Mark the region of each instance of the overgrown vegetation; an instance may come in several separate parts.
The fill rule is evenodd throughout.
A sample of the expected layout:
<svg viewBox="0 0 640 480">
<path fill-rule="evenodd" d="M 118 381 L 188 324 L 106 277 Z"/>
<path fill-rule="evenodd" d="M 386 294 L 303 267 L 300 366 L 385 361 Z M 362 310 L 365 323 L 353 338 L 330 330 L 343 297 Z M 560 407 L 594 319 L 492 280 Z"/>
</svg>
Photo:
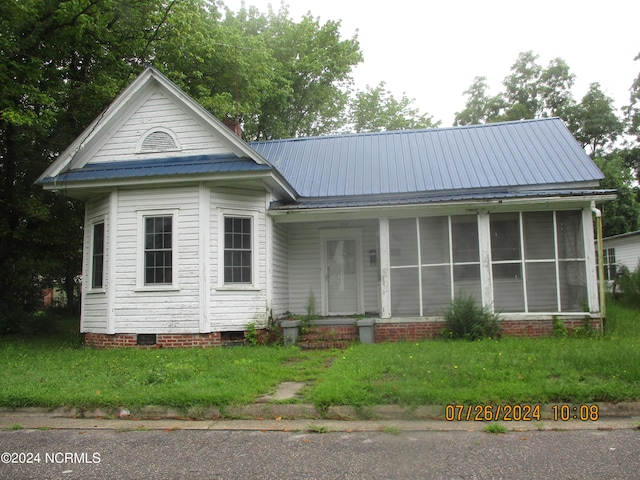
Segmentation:
<svg viewBox="0 0 640 480">
<path fill-rule="evenodd" d="M 471 340 L 471 341 L 483 338 L 494 338 L 498 335 L 500 328 L 500 320 L 498 315 L 492 312 L 490 308 L 478 306 L 473 296 L 468 296 L 462 295 L 454 298 L 444 315 L 445 321 L 445 328 L 443 334 L 444 338 Z"/>
<path fill-rule="evenodd" d="M 623 266 L 616 280 L 619 299 L 625 304 L 631 307 L 640 308 L 640 261 L 634 273 L 627 268 Z"/>
</svg>

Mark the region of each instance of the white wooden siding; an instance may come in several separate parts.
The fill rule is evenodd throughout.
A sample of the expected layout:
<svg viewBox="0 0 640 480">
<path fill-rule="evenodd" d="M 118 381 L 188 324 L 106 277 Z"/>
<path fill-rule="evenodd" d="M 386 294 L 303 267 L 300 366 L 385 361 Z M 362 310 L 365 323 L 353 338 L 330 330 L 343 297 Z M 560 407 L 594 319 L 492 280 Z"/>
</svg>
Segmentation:
<svg viewBox="0 0 640 480">
<path fill-rule="evenodd" d="M 216 187 L 212 189 L 211 202 L 211 228 L 212 236 L 211 265 L 210 263 L 212 288 L 211 303 L 211 331 L 237 331 L 246 329 L 248 323 L 255 322 L 258 327 L 265 325 L 267 320 L 266 273 L 266 243 L 265 192 Z M 220 267 L 222 260 L 218 242 L 223 242 L 224 238 L 219 238 L 222 225 L 220 225 L 221 212 L 231 212 L 241 215 L 255 215 L 255 219 L 253 235 L 257 235 L 257 251 L 252 253 L 257 256 L 257 271 L 253 272 L 253 286 L 248 288 L 240 285 L 236 288 L 223 285 L 223 280 L 220 276 Z"/>
<path fill-rule="evenodd" d="M 603 248 L 615 248 L 616 265 L 618 265 L 627 267 L 632 272 L 637 269 L 640 258 L 640 235 L 630 235 L 630 236 L 619 238 L 605 239 L 603 242 Z"/>
<path fill-rule="evenodd" d="M 121 190 L 119 194 L 118 211 L 118 240 L 116 265 L 117 279 L 114 312 L 115 316 L 114 327 L 116 333 L 197 333 L 199 329 L 199 229 L 199 191 L 197 185 L 192 187 L 153 189 L 129 191 Z M 177 210 L 173 226 L 173 234 L 177 236 L 173 275 L 177 276 L 177 289 L 170 289 L 159 291 L 137 290 L 137 280 L 140 268 L 143 268 L 143 259 L 138 256 L 138 243 L 143 232 L 139 232 L 139 212 L 152 215 L 154 210 Z"/>
<path fill-rule="evenodd" d="M 85 209 L 85 220 L 82 274 L 82 293 L 81 332 L 107 333 L 108 305 L 108 298 L 106 290 L 109 280 L 110 273 L 108 269 L 108 261 L 112 251 L 107 233 L 110 227 L 109 206 L 109 196 L 99 198 L 87 203 Z M 91 291 L 92 237 L 93 233 L 92 224 L 99 219 L 104 219 L 105 225 L 104 274 L 104 291 Z"/>
<path fill-rule="evenodd" d="M 109 139 L 92 158 L 90 163 L 96 163 L 151 158 L 160 158 L 169 156 L 182 156 L 204 154 L 224 154 L 232 152 L 227 146 L 213 135 L 211 131 L 205 128 L 188 113 L 160 91 L 155 91 L 141 106 Z M 175 134 L 181 149 L 177 151 L 154 153 L 136 153 L 141 137 L 154 127 L 160 127 L 169 130 Z"/>
<path fill-rule="evenodd" d="M 272 309 L 275 316 L 281 315 L 289 310 L 289 288 L 288 231 L 287 225 L 273 223 L 273 239 L 272 243 L 273 247 L 272 260 L 273 258 L 272 277 Z M 270 217 L 266 221 L 272 221 Z"/>
<path fill-rule="evenodd" d="M 362 230 L 362 257 L 364 288 L 364 306 L 365 312 L 371 313 L 379 311 L 379 295 L 378 264 L 380 257 L 378 250 L 378 223 L 377 219 L 365 221 L 302 223 L 293 224 L 289 226 L 289 310 L 295 314 L 306 314 L 307 307 L 310 291 L 315 296 L 316 314 L 321 314 L 322 283 L 321 253 L 322 245 L 320 234 L 322 230 L 353 228 L 358 228 Z M 369 253 L 372 249 L 376 252 L 377 261 L 375 265 L 371 264 Z"/>
</svg>

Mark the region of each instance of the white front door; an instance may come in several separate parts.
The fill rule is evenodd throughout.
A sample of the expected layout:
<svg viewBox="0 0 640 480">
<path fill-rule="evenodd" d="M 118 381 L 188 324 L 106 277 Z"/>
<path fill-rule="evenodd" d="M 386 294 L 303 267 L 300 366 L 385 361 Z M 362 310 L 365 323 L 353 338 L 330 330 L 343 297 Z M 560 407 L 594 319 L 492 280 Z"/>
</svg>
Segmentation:
<svg viewBox="0 0 640 480">
<path fill-rule="evenodd" d="M 325 238 L 324 245 L 324 288 L 325 312 L 329 315 L 362 313 L 361 286 L 362 276 L 361 247 L 359 239 L 351 237 L 337 238 Z"/>
</svg>

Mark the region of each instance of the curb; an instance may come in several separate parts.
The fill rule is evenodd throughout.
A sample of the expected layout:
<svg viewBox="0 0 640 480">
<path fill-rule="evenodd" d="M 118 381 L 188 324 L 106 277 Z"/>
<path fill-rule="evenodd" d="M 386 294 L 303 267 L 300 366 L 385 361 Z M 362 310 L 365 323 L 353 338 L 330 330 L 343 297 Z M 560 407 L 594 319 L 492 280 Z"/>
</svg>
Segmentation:
<svg viewBox="0 0 640 480">
<path fill-rule="evenodd" d="M 302 404 L 270 403 L 252 403 L 254 404 L 222 407 L 192 407 L 184 409 L 149 405 L 141 408 L 131 408 L 125 407 L 102 409 L 86 409 L 74 407 L 63 407 L 52 409 L 33 407 L 13 409 L 0 407 L 0 419 L 4 417 L 37 416 L 54 419 L 144 420 L 232 421 L 237 420 L 320 420 L 343 421 L 433 421 L 448 424 L 473 421 L 490 422 L 493 418 L 474 415 L 479 411 L 480 406 L 466 405 L 456 405 L 464 414 L 453 418 L 445 419 L 445 405 L 408 406 L 382 405 L 363 407 L 343 406 L 332 406 L 322 411 L 312 405 Z M 598 405 L 599 419 L 640 419 L 640 402 L 622 402 L 620 403 L 592 403 L 583 405 Z M 551 404 L 540 406 L 540 419 L 525 419 L 520 422 L 553 421 L 563 421 L 558 418 L 558 408 L 563 407 L 570 417 L 565 420 L 579 420 L 579 404 Z M 449 406 L 449 417 L 454 410 Z M 471 409 L 471 416 L 466 415 Z M 464 415 L 471 418 L 465 420 Z"/>
</svg>

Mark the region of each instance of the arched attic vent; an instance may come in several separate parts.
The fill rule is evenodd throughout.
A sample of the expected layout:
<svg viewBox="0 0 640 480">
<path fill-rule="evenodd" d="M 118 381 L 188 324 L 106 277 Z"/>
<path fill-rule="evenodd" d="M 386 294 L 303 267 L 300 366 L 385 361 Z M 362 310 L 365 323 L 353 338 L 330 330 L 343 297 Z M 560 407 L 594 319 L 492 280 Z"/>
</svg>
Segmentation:
<svg viewBox="0 0 640 480">
<path fill-rule="evenodd" d="M 139 143 L 137 151 L 139 153 L 148 153 L 172 151 L 181 149 L 173 132 L 164 128 L 156 127 L 149 130 L 143 134 Z"/>
</svg>

